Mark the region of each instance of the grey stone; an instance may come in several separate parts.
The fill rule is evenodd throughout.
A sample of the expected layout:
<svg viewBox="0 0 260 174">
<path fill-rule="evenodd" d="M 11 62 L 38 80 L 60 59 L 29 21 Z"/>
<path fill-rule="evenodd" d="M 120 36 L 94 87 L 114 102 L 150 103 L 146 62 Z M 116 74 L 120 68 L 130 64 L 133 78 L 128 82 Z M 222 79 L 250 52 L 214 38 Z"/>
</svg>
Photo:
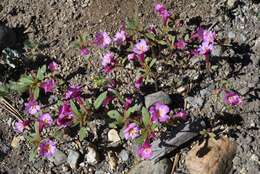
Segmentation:
<svg viewBox="0 0 260 174">
<path fill-rule="evenodd" d="M 216 45 L 212 51 L 211 54 L 212 56 L 219 57 L 223 54 L 223 47 L 219 45 Z"/>
<path fill-rule="evenodd" d="M 143 161 L 135 166 L 130 170 L 129 174 L 169 174 L 171 173 L 172 163 L 170 160 L 165 158 L 161 160 L 156 163 L 153 162 L 148 160 L 144 161 Z"/>
<path fill-rule="evenodd" d="M 237 0 L 228 0 L 227 3 L 227 5 L 231 8 L 233 8 L 235 5 Z"/>
<path fill-rule="evenodd" d="M 193 108 L 198 108 L 202 107 L 203 103 L 203 99 L 200 97 L 194 96 L 196 97 L 187 97 L 186 100 Z"/>
<path fill-rule="evenodd" d="M 119 156 L 120 160 L 125 162 L 128 161 L 129 157 L 129 152 L 127 150 L 123 149 L 119 154 Z"/>
<path fill-rule="evenodd" d="M 78 160 L 80 156 L 80 155 L 77 151 L 69 150 L 69 154 L 67 160 L 68 163 L 72 169 L 75 169 L 77 166 Z"/>
<path fill-rule="evenodd" d="M 171 104 L 171 99 L 169 95 L 162 91 L 158 91 L 160 92 L 153 93 L 146 96 L 145 97 L 145 106 L 148 108 L 152 105 L 157 102 L 160 102 L 167 105 Z"/>
<path fill-rule="evenodd" d="M 233 39 L 237 36 L 236 35 L 233 31 L 229 31 L 231 32 L 228 32 L 228 37 L 229 39 Z"/>
<path fill-rule="evenodd" d="M 49 159 L 50 161 L 55 163 L 55 165 L 60 165 L 66 162 L 67 158 L 66 154 L 63 152 L 57 149 L 56 154 L 55 152 L 54 156 Z"/>
<path fill-rule="evenodd" d="M 96 152 L 95 148 L 88 146 L 90 147 L 87 147 L 88 152 L 87 153 L 85 156 L 85 158 L 87 162 L 88 163 L 92 165 L 94 165 L 98 163 L 99 159 L 99 155 L 97 151 Z"/>
<path fill-rule="evenodd" d="M 16 35 L 13 30 L 6 26 L 2 25 L 0 25 L 0 49 L 3 49 L 7 47 L 11 47 L 14 46 L 14 45 L 16 41 Z"/>
</svg>

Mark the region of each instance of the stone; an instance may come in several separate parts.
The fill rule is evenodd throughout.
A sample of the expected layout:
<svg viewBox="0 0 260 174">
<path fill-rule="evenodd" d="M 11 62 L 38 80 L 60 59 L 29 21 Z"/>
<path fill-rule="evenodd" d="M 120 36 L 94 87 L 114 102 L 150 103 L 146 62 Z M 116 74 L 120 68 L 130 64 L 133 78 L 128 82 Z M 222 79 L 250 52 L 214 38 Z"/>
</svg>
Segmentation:
<svg viewBox="0 0 260 174">
<path fill-rule="evenodd" d="M 231 32 L 228 32 L 228 37 L 229 39 L 233 39 L 237 36 L 236 35 L 233 31 L 229 31 Z"/>
<path fill-rule="evenodd" d="M 16 41 L 16 35 L 14 31 L 8 27 L 3 25 L 0 25 L 0 50 L 5 48 L 14 46 Z"/>
<path fill-rule="evenodd" d="M 191 174 L 228 174 L 232 167 L 232 161 L 235 155 L 236 151 L 236 144 L 228 139 L 229 138 L 221 138 L 217 140 L 211 139 L 208 140 L 207 144 L 205 140 L 204 143 L 203 143 L 195 145 L 188 153 L 185 160 L 186 165 L 190 173 Z"/>
<path fill-rule="evenodd" d="M 58 148 L 56 152 L 51 158 L 48 159 L 55 164 L 56 166 L 57 164 L 57 166 L 62 164 L 66 162 L 67 158 L 66 154 L 60 150 Z"/>
<path fill-rule="evenodd" d="M 124 162 L 128 161 L 129 157 L 129 152 L 127 150 L 123 149 L 119 154 L 119 159 Z"/>
<path fill-rule="evenodd" d="M 19 142 L 24 138 L 21 136 L 15 136 L 12 141 L 11 143 L 11 147 L 15 149 L 19 146 Z"/>
<path fill-rule="evenodd" d="M 115 170 L 116 168 L 118 163 L 118 159 L 114 152 L 110 151 L 108 153 L 108 163 L 111 170 Z"/>
<path fill-rule="evenodd" d="M 71 150 L 69 150 L 68 159 L 67 157 L 67 162 L 73 170 L 74 169 L 77 167 L 78 160 L 80 156 L 80 155 L 77 151 Z"/>
<path fill-rule="evenodd" d="M 170 174 L 171 172 L 172 164 L 171 160 L 165 158 L 161 160 L 155 163 L 155 162 L 147 160 L 143 161 L 135 166 L 130 170 L 128 174 Z"/>
<path fill-rule="evenodd" d="M 219 45 L 215 45 L 217 46 L 214 46 L 214 48 L 211 53 L 212 56 L 216 57 L 220 57 L 223 53 L 223 47 Z"/>
<path fill-rule="evenodd" d="M 98 163 L 99 159 L 99 155 L 97 151 L 93 147 L 89 146 L 88 148 L 87 146 L 87 151 L 88 151 L 86 155 L 85 154 L 85 158 L 87 162 L 88 163 L 92 165 L 94 165 Z"/>
<path fill-rule="evenodd" d="M 202 107 L 203 103 L 203 99 L 200 97 L 196 96 L 194 97 L 187 97 L 185 100 L 194 108 L 198 108 Z"/>
<path fill-rule="evenodd" d="M 170 96 L 164 92 L 162 91 L 158 91 L 160 92 L 153 93 L 146 96 L 145 97 L 145 106 L 148 108 L 152 105 L 157 102 L 160 102 L 167 105 L 170 105 L 172 101 L 171 100 Z"/>
<path fill-rule="evenodd" d="M 237 0 L 228 0 L 227 3 L 228 7 L 233 8 L 235 5 Z"/>
<path fill-rule="evenodd" d="M 118 130 L 112 129 L 110 131 L 109 129 L 108 136 L 108 140 L 109 142 L 113 142 L 113 143 L 117 142 L 121 140 L 119 135 L 117 131 Z"/>
</svg>

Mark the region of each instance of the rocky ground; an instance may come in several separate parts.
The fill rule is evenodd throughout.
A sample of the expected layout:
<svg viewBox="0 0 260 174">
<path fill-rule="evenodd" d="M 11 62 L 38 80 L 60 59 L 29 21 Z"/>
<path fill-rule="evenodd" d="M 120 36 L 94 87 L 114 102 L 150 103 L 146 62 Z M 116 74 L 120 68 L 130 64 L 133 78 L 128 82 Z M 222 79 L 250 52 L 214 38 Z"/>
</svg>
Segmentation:
<svg viewBox="0 0 260 174">
<path fill-rule="evenodd" d="M 260 136 L 259 132 L 260 126 L 260 85 L 259 81 L 260 69 L 260 3 L 256 0 L 207 0 L 203 1 L 185 0 L 163 1 L 172 12 L 178 14 L 188 27 L 199 23 L 210 27 L 217 32 L 219 42 L 213 53 L 213 61 L 217 70 L 213 77 L 209 77 L 204 73 L 191 71 L 183 75 L 189 76 L 195 80 L 202 78 L 203 82 L 195 84 L 185 98 L 185 102 L 192 117 L 203 117 L 208 119 L 214 130 L 218 130 L 221 135 L 226 135 L 238 144 L 230 173 L 235 174 L 253 174 L 260 173 Z M 123 18 L 138 15 L 145 24 L 158 23 L 158 19 L 153 12 L 153 4 L 158 1 L 150 0 L 111 0 L 107 1 L 97 0 L 51 0 L 47 1 L 39 0 L 1 0 L 0 5 L 0 22 L 15 29 L 17 37 L 17 42 L 15 47 L 19 48 L 23 41 L 27 39 L 40 43 L 41 47 L 37 56 L 39 62 L 46 62 L 51 59 L 57 59 L 61 64 L 62 69 L 61 76 L 72 82 L 83 83 L 88 83 L 87 71 L 77 67 L 84 67 L 77 49 L 73 48 L 73 43 L 79 34 L 106 30 L 114 33 Z M 19 173 L 94 173 L 98 174 L 111 173 L 125 173 L 132 167 L 131 173 L 170 173 L 173 163 L 174 155 L 164 159 L 155 165 L 148 162 L 143 162 L 135 165 L 134 156 L 124 147 L 117 148 L 111 147 L 105 149 L 89 142 L 79 144 L 76 140 L 68 145 L 62 145 L 61 150 L 51 161 L 37 159 L 34 163 L 29 162 L 28 151 L 28 146 L 23 143 L 16 144 L 15 140 L 23 141 L 23 137 L 15 135 L 11 128 L 13 118 L 4 111 L 0 113 L 0 173 L 14 174 Z M 212 91 L 221 86 L 219 80 L 224 80 L 243 97 L 244 102 L 241 108 L 222 115 L 222 105 L 216 101 Z M 162 76 L 158 79 L 161 89 L 170 94 L 178 94 L 178 90 L 172 88 L 171 77 L 176 75 L 165 67 L 161 67 Z M 187 145 L 179 151 L 180 157 L 175 173 L 189 173 L 184 162 L 191 145 Z M 0 72 L 2 82 L 14 77 L 17 72 L 4 69 Z M 97 129 L 101 129 L 103 120 L 96 119 L 93 123 Z M 104 130 L 104 136 L 107 136 L 108 130 Z M 37 64 L 31 64 L 32 68 L 36 68 Z M 13 104 L 19 106 L 19 101 Z"/>
</svg>

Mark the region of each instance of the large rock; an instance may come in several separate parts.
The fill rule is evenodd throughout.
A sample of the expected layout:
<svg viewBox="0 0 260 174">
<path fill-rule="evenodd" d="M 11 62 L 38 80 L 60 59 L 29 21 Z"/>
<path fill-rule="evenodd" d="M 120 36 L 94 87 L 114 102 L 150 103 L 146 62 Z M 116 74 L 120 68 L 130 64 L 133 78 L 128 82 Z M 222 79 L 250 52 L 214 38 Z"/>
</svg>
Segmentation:
<svg viewBox="0 0 260 174">
<path fill-rule="evenodd" d="M 49 159 L 50 161 L 55 163 L 55 165 L 60 165 L 66 162 L 67 158 L 66 154 L 63 152 L 57 149 L 56 154 L 55 152 L 54 156 Z"/>
<path fill-rule="evenodd" d="M 232 161 L 235 155 L 236 151 L 236 145 L 227 138 L 221 138 L 218 140 L 209 139 L 207 143 L 205 142 L 199 145 L 195 145 L 188 153 L 186 157 L 186 165 L 190 173 L 191 174 L 228 174 L 232 167 Z"/>
<path fill-rule="evenodd" d="M 128 174 L 170 174 L 171 172 L 172 164 L 171 160 L 165 158 L 155 163 L 152 161 L 148 161 L 150 160 L 143 161 L 135 166 L 130 170 Z"/>
<path fill-rule="evenodd" d="M 72 150 L 69 150 L 69 154 L 67 160 L 68 163 L 72 169 L 75 169 L 77 166 L 78 160 L 80 156 L 81 155 L 77 152 Z"/>
<path fill-rule="evenodd" d="M 88 148 L 87 146 L 87 151 L 88 151 L 86 155 L 85 154 L 85 158 L 87 162 L 88 163 L 92 165 L 96 165 L 99 161 L 99 155 L 95 148 L 94 148 L 90 146 Z"/>
<path fill-rule="evenodd" d="M 145 106 L 148 108 L 152 105 L 157 102 L 160 102 L 167 105 L 171 104 L 171 99 L 169 95 L 162 91 L 158 91 L 160 92 L 153 93 L 146 96 L 145 97 Z"/>
</svg>

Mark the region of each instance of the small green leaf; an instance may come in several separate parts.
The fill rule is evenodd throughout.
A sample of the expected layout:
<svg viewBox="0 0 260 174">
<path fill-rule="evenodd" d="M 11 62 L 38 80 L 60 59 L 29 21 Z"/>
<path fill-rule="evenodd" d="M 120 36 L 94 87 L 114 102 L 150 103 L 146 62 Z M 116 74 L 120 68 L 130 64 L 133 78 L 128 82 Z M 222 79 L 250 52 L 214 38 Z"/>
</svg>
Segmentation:
<svg viewBox="0 0 260 174">
<path fill-rule="evenodd" d="M 79 131 L 79 140 L 82 141 L 86 138 L 88 134 L 87 129 L 86 127 L 81 127 Z"/>
<path fill-rule="evenodd" d="M 189 34 L 187 34 L 184 36 L 184 40 L 187 41 L 189 40 Z"/>
<path fill-rule="evenodd" d="M 149 39 L 153 41 L 156 41 L 155 35 L 151 33 L 146 33 L 145 36 Z"/>
<path fill-rule="evenodd" d="M 156 58 L 153 58 L 149 65 L 150 68 L 154 65 L 157 60 Z"/>
<path fill-rule="evenodd" d="M 94 104 L 95 109 L 99 109 L 99 108 L 102 104 L 105 99 L 106 99 L 107 95 L 107 91 L 106 91 L 102 93 L 101 93 L 95 101 Z"/>
<path fill-rule="evenodd" d="M 170 35 L 168 36 L 170 41 L 171 41 L 172 45 L 175 41 L 176 39 L 176 36 Z"/>
<path fill-rule="evenodd" d="M 81 115 L 81 114 L 73 100 L 70 100 L 70 105 L 73 112 L 76 116 L 80 117 Z"/>
<path fill-rule="evenodd" d="M 42 67 L 38 69 L 37 73 L 36 78 L 41 81 L 44 79 L 44 73 L 46 72 L 46 68 L 47 68 L 45 64 L 43 67 L 42 65 Z"/>
<path fill-rule="evenodd" d="M 139 137 L 135 139 L 135 143 L 138 144 L 143 144 L 145 140 L 146 140 L 148 135 L 147 132 L 142 132 L 142 135 Z"/>
<path fill-rule="evenodd" d="M 145 127 L 149 124 L 150 120 L 150 114 L 146 107 L 142 107 L 142 119 L 145 126 Z"/>
<path fill-rule="evenodd" d="M 37 100 L 39 96 L 40 91 L 39 87 L 35 87 L 33 90 L 33 95 L 35 100 L 36 99 Z"/>
<path fill-rule="evenodd" d="M 158 128 L 158 125 L 156 124 L 152 124 L 151 129 L 154 130 Z"/>
<path fill-rule="evenodd" d="M 35 161 L 37 153 L 37 149 L 36 151 L 37 148 L 32 148 L 34 149 L 31 149 L 29 156 L 29 161 L 31 162 Z"/>
<path fill-rule="evenodd" d="M 126 113 L 126 118 L 127 118 L 132 114 L 137 111 L 139 107 L 138 108 L 138 104 L 135 104 L 135 105 L 129 108 Z"/>
<path fill-rule="evenodd" d="M 115 119 L 118 123 L 122 123 L 124 119 L 119 112 L 115 110 L 112 110 L 107 113 L 107 114 L 110 118 Z"/>
<path fill-rule="evenodd" d="M 117 128 L 117 122 L 115 121 L 116 122 L 109 123 L 109 128 L 115 128 L 113 129 Z"/>
<path fill-rule="evenodd" d="M 159 43 L 161 45 L 168 45 L 166 44 L 168 43 L 163 40 L 158 40 L 157 43 Z"/>
</svg>

